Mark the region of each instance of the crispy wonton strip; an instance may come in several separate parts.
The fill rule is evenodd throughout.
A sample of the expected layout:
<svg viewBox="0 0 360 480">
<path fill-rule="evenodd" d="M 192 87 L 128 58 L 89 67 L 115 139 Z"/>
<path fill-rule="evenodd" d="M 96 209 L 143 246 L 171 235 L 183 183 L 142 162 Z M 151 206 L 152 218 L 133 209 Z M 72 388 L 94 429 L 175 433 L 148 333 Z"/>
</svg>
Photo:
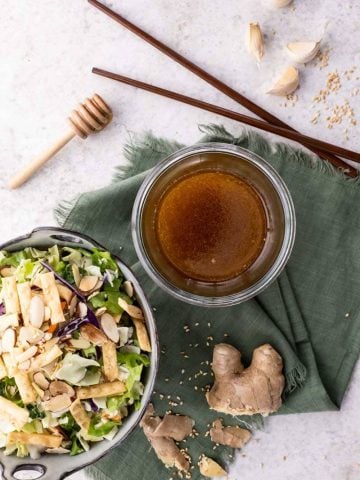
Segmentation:
<svg viewBox="0 0 360 480">
<path fill-rule="evenodd" d="M 23 320 L 23 324 L 26 326 L 30 325 L 29 317 L 31 297 L 31 289 L 30 282 L 25 282 L 17 284 L 17 288 L 19 300 L 20 302 L 21 312 Z"/>
<path fill-rule="evenodd" d="M 83 430 L 87 432 L 89 428 L 90 424 L 90 418 L 86 412 L 79 399 L 76 399 L 72 404 L 70 408 L 70 412 L 74 418 L 76 422 L 81 428 Z"/>
<path fill-rule="evenodd" d="M 116 350 L 116 346 L 114 342 L 108 341 L 102 346 L 103 362 L 103 367 L 104 375 L 110 383 L 118 378 L 118 370 Z"/>
<path fill-rule="evenodd" d="M 139 345 L 141 349 L 147 352 L 151 352 L 151 347 L 150 342 L 147 331 L 146 326 L 141 320 L 138 320 L 134 318 L 132 318 L 132 320 L 135 326 L 137 338 L 138 338 Z"/>
<path fill-rule="evenodd" d="M 4 398 L 0 396 L 0 418 L 13 425 L 16 429 L 21 430 L 25 424 L 29 421 L 29 413 L 27 409 L 19 407 L 11 401 Z"/>
<path fill-rule="evenodd" d="M 10 444 L 23 443 L 29 445 L 36 445 L 43 446 L 49 448 L 56 448 L 60 447 L 63 437 L 58 435 L 39 433 L 14 432 L 13 432 L 9 432 L 7 439 L 7 443 Z"/>
<path fill-rule="evenodd" d="M 125 392 L 126 388 L 123 382 L 119 381 L 115 381 L 115 382 L 99 384 L 97 385 L 85 387 L 79 387 L 77 390 L 77 398 L 80 399 L 96 398 L 110 396 L 119 395 Z"/>
<path fill-rule="evenodd" d="M 57 324 L 65 321 L 64 315 L 61 306 L 60 298 L 55 279 L 53 272 L 49 272 L 47 273 L 41 274 L 40 278 L 45 301 L 46 305 L 50 308 L 51 314 L 51 324 Z"/>
<path fill-rule="evenodd" d="M 7 373 L 9 377 L 13 377 L 16 371 L 15 364 L 11 354 L 7 352 L 5 352 L 4 354 L 3 352 L 2 358 L 4 362 L 7 372 Z"/>
<path fill-rule="evenodd" d="M 62 350 L 56 345 L 54 345 L 51 349 L 39 355 L 33 360 L 31 370 L 35 370 L 43 367 L 49 364 L 57 358 L 61 356 L 62 354 Z"/>
<path fill-rule="evenodd" d="M 35 391 L 32 386 L 29 376 L 26 372 L 17 372 L 14 376 L 14 378 L 20 394 L 20 396 L 24 404 L 28 404 L 36 402 L 37 395 Z"/>
<path fill-rule="evenodd" d="M 3 296 L 5 304 L 6 313 L 20 313 L 21 311 L 20 306 L 17 289 L 16 278 L 15 276 L 12 276 L 3 278 Z"/>
</svg>

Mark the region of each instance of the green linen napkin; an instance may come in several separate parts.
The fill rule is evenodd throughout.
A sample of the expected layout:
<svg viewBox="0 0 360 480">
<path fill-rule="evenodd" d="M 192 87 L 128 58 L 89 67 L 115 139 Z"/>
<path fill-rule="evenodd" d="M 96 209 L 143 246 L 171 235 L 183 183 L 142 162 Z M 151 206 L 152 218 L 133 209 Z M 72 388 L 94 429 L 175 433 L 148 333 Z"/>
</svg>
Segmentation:
<svg viewBox="0 0 360 480">
<path fill-rule="evenodd" d="M 329 165 L 301 151 L 282 144 L 272 144 L 251 130 L 234 137 L 222 127 L 213 125 L 201 128 L 203 135 L 202 142 L 226 142 L 242 146 L 260 155 L 270 162 L 282 176 L 291 191 L 297 215 L 297 236 L 293 253 L 285 271 L 263 294 L 241 305 L 223 309 L 208 309 L 187 305 L 172 298 L 159 289 L 146 275 L 136 257 L 131 239 L 130 222 L 131 210 L 138 188 L 151 167 L 182 145 L 147 134 L 125 148 L 128 165 L 119 169 L 112 184 L 99 190 L 81 195 L 75 202 L 59 207 L 56 217 L 62 226 L 88 234 L 129 264 L 140 278 L 154 308 L 161 345 L 160 368 L 153 398 L 156 411 L 162 414 L 167 410 L 190 415 L 196 422 L 197 435 L 183 443 L 193 458 L 192 479 L 202 478 L 196 465 L 201 452 L 223 463 L 232 457 L 230 449 L 219 447 L 215 449 L 205 434 L 211 421 L 220 416 L 209 410 L 204 395 L 205 386 L 212 383 L 210 367 L 213 345 L 223 341 L 231 343 L 244 353 L 245 362 L 250 362 L 252 349 L 267 341 L 280 352 L 285 362 L 286 387 L 285 402 L 279 413 L 286 413 L 335 410 L 339 408 L 359 353 L 360 339 L 359 295 L 360 289 L 360 183 L 336 171 Z M 139 427 L 126 442 L 88 470 L 90 476 L 99 480 L 146 480 L 156 478 L 166 480 L 173 476 L 156 458 Z M 243 424 L 245 420 L 222 415 L 226 424 Z"/>
</svg>

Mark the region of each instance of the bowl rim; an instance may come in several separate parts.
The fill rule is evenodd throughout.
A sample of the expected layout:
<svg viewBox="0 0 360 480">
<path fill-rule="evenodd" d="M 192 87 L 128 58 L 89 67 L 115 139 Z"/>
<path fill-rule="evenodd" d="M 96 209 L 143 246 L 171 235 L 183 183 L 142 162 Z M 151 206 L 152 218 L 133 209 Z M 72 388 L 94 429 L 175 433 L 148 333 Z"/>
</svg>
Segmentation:
<svg viewBox="0 0 360 480">
<path fill-rule="evenodd" d="M 22 459 L 12 456 L 5 457 L 1 451 L 0 465 L 2 468 L 2 474 L 4 478 L 10 480 L 20 465 L 24 470 L 39 467 L 44 471 L 43 475 L 35 478 L 46 480 L 61 480 L 73 473 L 95 463 L 121 444 L 130 436 L 138 425 L 145 412 L 147 407 L 150 402 L 158 372 L 160 356 L 160 346 L 156 323 L 152 308 L 147 296 L 135 274 L 131 268 L 117 255 L 112 253 L 125 277 L 130 276 L 130 280 L 134 283 L 134 289 L 140 300 L 146 318 L 151 328 L 152 337 L 151 368 L 142 399 L 142 404 L 140 410 L 131 412 L 134 419 L 129 426 L 122 437 L 116 440 L 116 435 L 113 440 L 107 441 L 108 447 L 98 455 L 92 457 L 90 461 L 81 462 L 82 454 L 71 459 L 76 459 L 78 463 L 66 471 L 56 472 L 52 471 L 50 466 L 40 464 L 51 462 L 52 458 L 63 457 L 60 455 L 53 455 L 47 454 L 42 456 L 36 460 L 29 458 Z M 28 233 L 18 236 L 0 244 L 0 250 L 5 250 L 14 245 L 23 241 L 29 240 L 38 235 L 45 235 L 48 237 L 55 235 L 73 236 L 81 239 L 93 246 L 108 251 L 109 250 L 91 237 L 78 231 L 55 226 L 42 226 L 35 228 Z M 71 242 L 66 240 L 60 239 L 63 244 L 71 244 Z M 105 444 L 103 440 L 100 444 Z"/>
<path fill-rule="evenodd" d="M 136 253 L 144 269 L 156 284 L 166 292 L 179 300 L 195 305 L 207 307 L 228 307 L 249 300 L 260 293 L 276 279 L 284 268 L 290 256 L 295 242 L 296 226 L 295 210 L 292 198 L 287 186 L 279 174 L 270 163 L 260 156 L 242 147 L 232 144 L 216 142 L 200 143 L 189 147 L 185 147 L 169 155 L 152 168 L 140 187 L 134 202 L 131 221 L 132 237 Z M 178 287 L 169 281 L 155 268 L 148 255 L 144 245 L 141 226 L 143 208 L 150 190 L 160 175 L 164 173 L 178 163 L 193 155 L 205 153 L 218 153 L 233 155 L 244 158 L 258 168 L 269 181 L 279 196 L 284 214 L 285 222 L 285 228 L 283 242 L 275 261 L 268 271 L 256 282 L 245 290 L 230 295 L 219 297 L 203 296 L 194 294 Z"/>
</svg>

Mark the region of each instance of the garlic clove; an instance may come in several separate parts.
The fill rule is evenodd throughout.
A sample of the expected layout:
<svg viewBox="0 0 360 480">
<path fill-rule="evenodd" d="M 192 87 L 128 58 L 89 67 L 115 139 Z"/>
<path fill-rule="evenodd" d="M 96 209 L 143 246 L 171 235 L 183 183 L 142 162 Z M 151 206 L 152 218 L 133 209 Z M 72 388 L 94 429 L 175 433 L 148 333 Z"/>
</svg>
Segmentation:
<svg viewBox="0 0 360 480">
<path fill-rule="evenodd" d="M 282 8 L 288 6 L 291 2 L 292 4 L 292 0 L 270 0 L 271 4 L 275 7 L 278 8 Z"/>
<path fill-rule="evenodd" d="M 317 42 L 313 41 L 308 42 L 294 42 L 287 44 L 287 51 L 291 58 L 298 63 L 307 63 L 314 59 L 318 53 L 320 49 L 320 41 Z"/>
<path fill-rule="evenodd" d="M 252 23 L 248 24 L 247 32 L 246 37 L 246 42 L 248 51 L 256 58 L 259 63 L 264 54 L 264 42 L 262 32 L 259 23 L 255 22 L 257 23 Z"/>
<path fill-rule="evenodd" d="M 273 86 L 272 89 L 267 92 L 269 94 L 281 96 L 285 96 L 290 94 L 294 92 L 299 85 L 299 71 L 294 67 L 292 66 L 287 68 Z"/>
</svg>

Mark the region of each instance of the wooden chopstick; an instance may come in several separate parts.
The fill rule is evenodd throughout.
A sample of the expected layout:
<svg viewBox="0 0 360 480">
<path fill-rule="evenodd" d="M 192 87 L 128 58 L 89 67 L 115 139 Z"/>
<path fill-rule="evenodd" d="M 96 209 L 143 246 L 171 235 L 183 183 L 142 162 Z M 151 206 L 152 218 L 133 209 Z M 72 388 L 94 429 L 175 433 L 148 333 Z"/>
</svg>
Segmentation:
<svg viewBox="0 0 360 480">
<path fill-rule="evenodd" d="M 264 109 L 248 99 L 235 90 L 180 54 L 141 29 L 114 11 L 97 0 L 88 0 L 90 4 L 97 8 L 135 34 L 201 78 L 226 95 L 233 99 L 246 108 L 261 118 L 279 127 L 293 131 L 297 131 Z M 359 174 L 357 170 L 336 156 L 328 152 L 320 150 L 316 147 L 312 147 L 311 150 L 322 158 L 328 161 L 335 166 L 341 169 L 351 177 L 355 177 Z"/>
<path fill-rule="evenodd" d="M 252 117 L 247 116 L 234 111 L 187 96 L 133 79 L 125 76 L 97 68 L 93 68 L 92 72 L 98 75 L 112 79 L 131 86 L 135 87 L 190 105 L 203 109 L 246 124 L 251 126 L 301 143 L 308 147 L 317 147 L 328 152 L 336 154 L 354 161 L 360 163 L 360 154 L 329 143 L 301 134 L 295 131 L 285 129 Z"/>
</svg>

